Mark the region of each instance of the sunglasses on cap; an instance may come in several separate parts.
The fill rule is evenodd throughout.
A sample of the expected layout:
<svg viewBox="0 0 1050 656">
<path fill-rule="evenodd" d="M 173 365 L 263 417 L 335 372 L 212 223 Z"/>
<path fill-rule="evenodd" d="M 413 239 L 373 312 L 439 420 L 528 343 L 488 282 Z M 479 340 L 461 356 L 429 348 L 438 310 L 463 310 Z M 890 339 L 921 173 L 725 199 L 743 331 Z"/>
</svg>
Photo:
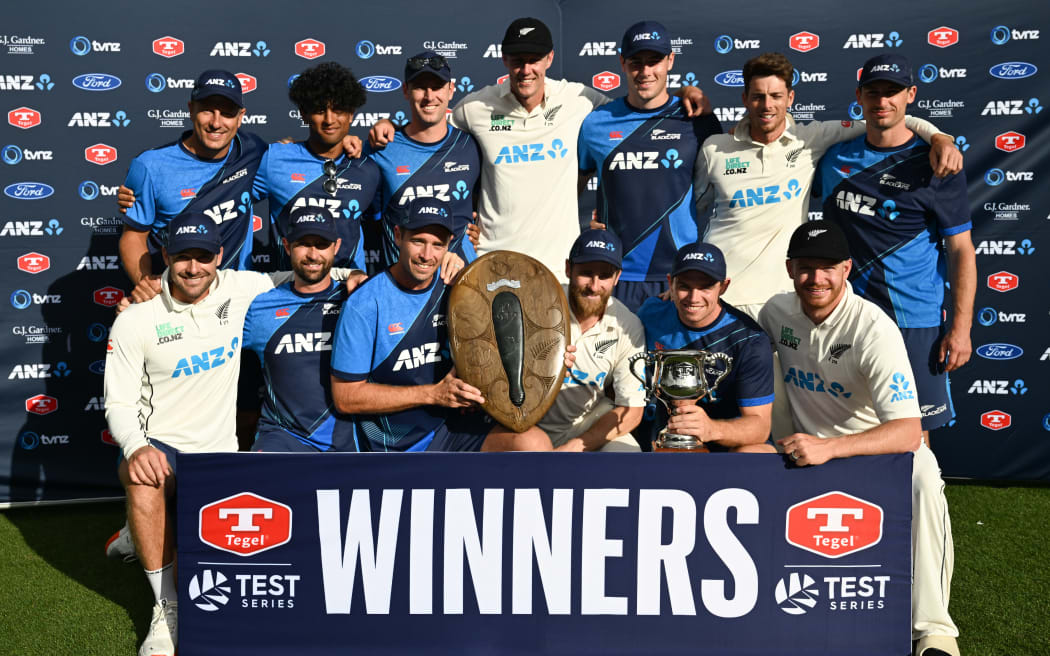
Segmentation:
<svg viewBox="0 0 1050 656">
<path fill-rule="evenodd" d="M 413 57 L 408 59 L 406 63 L 406 68 L 414 73 L 423 70 L 425 67 L 435 71 L 440 71 L 447 66 L 447 61 L 445 57 L 440 55 L 425 57 Z"/>
</svg>

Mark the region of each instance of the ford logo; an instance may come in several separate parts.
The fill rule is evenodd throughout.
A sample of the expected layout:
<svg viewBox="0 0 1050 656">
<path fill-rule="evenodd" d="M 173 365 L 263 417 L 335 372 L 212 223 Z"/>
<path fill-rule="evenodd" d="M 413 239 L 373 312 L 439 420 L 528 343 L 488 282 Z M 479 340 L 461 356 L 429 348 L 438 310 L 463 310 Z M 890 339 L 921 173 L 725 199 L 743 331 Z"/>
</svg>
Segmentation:
<svg viewBox="0 0 1050 656">
<path fill-rule="evenodd" d="M 1004 62 L 991 67 L 988 72 L 994 77 L 1002 79 L 1020 79 L 1030 77 L 1036 74 L 1038 69 L 1034 64 L 1023 62 Z"/>
<path fill-rule="evenodd" d="M 714 81 L 721 86 L 732 87 L 743 87 L 744 85 L 742 70 L 731 70 L 721 72 L 714 77 Z"/>
<path fill-rule="evenodd" d="M 985 359 L 998 360 L 1009 360 L 1019 358 L 1023 353 L 1023 348 L 1011 344 L 1001 343 L 993 343 L 980 346 L 976 350 L 977 354 Z"/>
<path fill-rule="evenodd" d="M 96 91 L 105 91 L 115 89 L 121 85 L 121 79 L 110 74 L 98 73 L 89 73 L 76 76 L 72 81 L 73 85 L 83 90 Z"/>
<path fill-rule="evenodd" d="M 4 194 L 11 198 L 23 200 L 27 200 L 47 198 L 54 193 L 54 189 L 49 185 L 37 182 L 19 182 L 8 185 L 4 189 Z"/>
<path fill-rule="evenodd" d="M 361 79 L 360 82 L 368 92 L 388 92 L 396 90 L 401 87 L 401 82 L 399 79 L 387 76 L 369 76 Z"/>
<path fill-rule="evenodd" d="M 89 365 L 88 368 L 92 373 L 99 375 L 104 375 L 105 371 L 105 360 L 96 360 Z"/>
</svg>

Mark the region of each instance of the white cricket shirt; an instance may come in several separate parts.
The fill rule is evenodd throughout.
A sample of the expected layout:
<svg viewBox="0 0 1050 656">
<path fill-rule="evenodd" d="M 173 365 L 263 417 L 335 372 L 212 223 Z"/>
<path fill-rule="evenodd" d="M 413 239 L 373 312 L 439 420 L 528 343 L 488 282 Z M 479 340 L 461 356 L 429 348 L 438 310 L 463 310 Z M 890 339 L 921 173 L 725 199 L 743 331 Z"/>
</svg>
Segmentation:
<svg viewBox="0 0 1050 656">
<path fill-rule="evenodd" d="M 803 312 L 795 292 L 779 294 L 768 300 L 759 316 L 759 323 L 775 344 L 796 429 L 816 436 L 825 437 L 859 433 L 894 419 L 921 417 L 911 366 L 899 328 L 878 306 L 854 294 L 850 285 L 846 282 L 846 292 L 839 304 L 821 324 L 815 325 Z"/>
</svg>

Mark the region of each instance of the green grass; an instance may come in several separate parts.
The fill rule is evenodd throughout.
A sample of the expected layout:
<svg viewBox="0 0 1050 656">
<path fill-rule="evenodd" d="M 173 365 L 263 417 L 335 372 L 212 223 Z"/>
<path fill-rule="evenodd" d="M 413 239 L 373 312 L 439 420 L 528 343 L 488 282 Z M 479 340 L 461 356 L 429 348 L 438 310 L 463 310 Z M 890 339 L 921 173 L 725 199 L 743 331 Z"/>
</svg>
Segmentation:
<svg viewBox="0 0 1050 656">
<path fill-rule="evenodd" d="M 140 567 L 104 558 L 102 544 L 123 522 L 123 504 L 116 503 L 95 504 L 8 510 L 0 515 L 0 656 L 90 655 L 134 654 L 148 626 L 152 599 Z M 999 487 L 953 484 L 948 487 L 956 554 L 951 611 L 962 633 L 960 644 L 965 656 L 1050 656 L 1050 630 L 1045 626 L 1050 615 L 1050 556 L 1044 542 L 1050 517 L 1050 487 Z"/>
</svg>

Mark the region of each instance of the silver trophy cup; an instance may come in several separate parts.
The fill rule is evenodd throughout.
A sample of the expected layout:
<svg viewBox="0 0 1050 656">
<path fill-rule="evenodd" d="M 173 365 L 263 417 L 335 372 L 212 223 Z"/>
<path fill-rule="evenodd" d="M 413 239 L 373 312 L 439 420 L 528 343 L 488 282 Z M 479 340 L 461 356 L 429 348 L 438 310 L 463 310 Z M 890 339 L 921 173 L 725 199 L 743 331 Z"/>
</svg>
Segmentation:
<svg viewBox="0 0 1050 656">
<path fill-rule="evenodd" d="M 672 414 L 676 401 L 686 401 L 695 402 L 711 394 L 732 369 L 732 358 L 724 353 L 699 350 L 662 350 L 641 352 L 630 359 L 630 367 L 632 374 L 641 381 L 649 396 L 654 396 L 667 408 L 668 414 Z M 665 427 L 659 433 L 653 444 L 653 451 L 678 451 L 707 452 L 708 450 L 698 437 L 669 433 Z M 639 375 L 635 365 L 641 361 L 645 364 L 644 375 Z"/>
</svg>

